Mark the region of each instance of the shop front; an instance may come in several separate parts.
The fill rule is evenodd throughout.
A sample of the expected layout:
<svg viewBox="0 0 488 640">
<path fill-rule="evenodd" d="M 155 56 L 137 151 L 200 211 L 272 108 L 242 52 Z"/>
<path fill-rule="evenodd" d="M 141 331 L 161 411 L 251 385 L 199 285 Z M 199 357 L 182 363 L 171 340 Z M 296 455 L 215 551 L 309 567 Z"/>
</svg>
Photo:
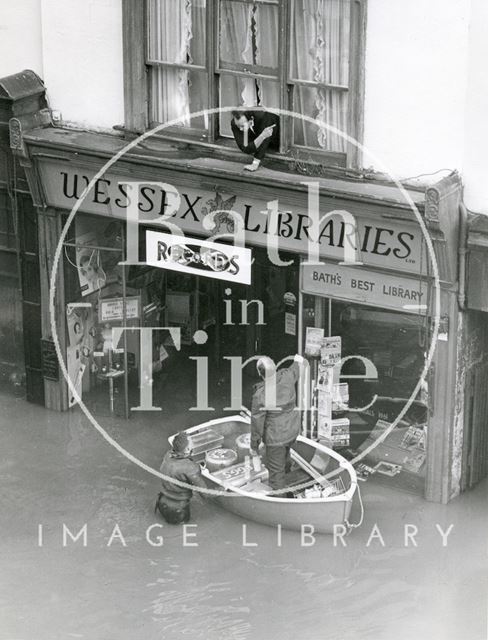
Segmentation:
<svg viewBox="0 0 488 640">
<path fill-rule="evenodd" d="M 188 406 L 224 411 L 231 406 L 230 359 L 269 355 L 278 361 L 298 351 L 307 355 L 307 341 L 312 335 L 339 339 L 340 372 L 333 379 L 342 402 L 335 398 L 332 416 L 339 433 L 334 445 L 351 458 L 361 455 L 405 407 L 421 376 L 434 333 L 435 288 L 425 239 L 409 203 L 396 187 L 261 169 L 255 176 L 245 175 L 241 164 L 164 146 L 158 154 L 140 149 L 125 155 L 94 183 L 89 183 L 107 160 L 123 147 L 123 140 L 113 137 L 42 129 L 26 135 L 33 196 L 39 212 L 40 261 L 43 338 L 46 353 L 45 394 L 47 407 L 66 411 L 78 401 L 55 366 L 48 366 L 53 340 L 49 310 L 49 278 L 53 265 L 57 268 L 55 306 L 58 336 L 70 378 L 82 400 L 96 414 L 134 416 L 149 406 L 154 409 L 179 389 Z M 394 485 L 446 503 L 457 492 L 456 469 L 461 454 L 462 410 L 457 374 L 458 337 L 465 327 L 457 303 L 459 178 L 455 175 L 427 191 L 408 191 L 424 220 L 436 254 L 440 278 L 440 327 L 434 357 L 427 376 L 396 428 L 362 460 L 364 478 L 371 472 Z M 320 437 L 320 361 L 310 356 L 309 399 L 303 422 L 304 431 Z M 316 203 L 320 212 L 319 255 L 315 255 L 309 232 Z M 208 370 L 208 396 L 197 398 L 196 375 L 200 366 Z M 253 366 L 244 367 L 242 400 L 246 403 L 253 376 Z M 144 328 L 152 329 L 149 358 L 140 337 Z M 89 184 L 75 216 L 69 213 Z M 112 329 L 124 327 L 115 342 Z M 176 345 L 172 328 L 178 329 L 180 344 Z M 151 387 L 150 406 L 143 390 Z M 351 234 L 348 215 L 356 221 Z M 56 265 L 56 246 L 63 245 Z M 177 256 L 170 267 L 163 259 Z"/>
<path fill-rule="evenodd" d="M 66 346 L 68 376 L 79 383 L 78 394 L 91 412 L 129 417 L 133 410 L 158 410 L 168 393 L 180 392 L 172 386 L 176 382 L 188 396 L 188 408 L 214 406 L 215 396 L 224 397 L 229 390 L 229 358 L 239 357 L 244 361 L 263 350 L 279 360 L 287 354 L 296 352 L 296 317 L 293 330 L 287 330 L 284 322 L 285 294 L 298 298 L 299 260 L 291 255 L 291 267 L 285 271 L 272 267 L 263 248 L 241 249 L 227 244 L 204 241 L 199 235 L 175 236 L 145 224 L 138 231 L 140 242 L 139 264 L 125 264 L 123 241 L 127 233 L 126 222 L 108 217 L 82 213 L 77 215 L 70 228 L 73 232 L 63 244 L 62 267 L 64 283 L 63 292 L 67 323 Z M 197 372 L 208 377 L 208 396 L 196 400 Z M 115 343 L 112 337 L 113 329 L 127 327 Z M 76 397 L 68 397 L 68 406 L 77 404 Z M 167 256 L 175 258 L 169 266 L 163 258 Z M 153 388 L 147 397 L 148 385 Z"/>
</svg>

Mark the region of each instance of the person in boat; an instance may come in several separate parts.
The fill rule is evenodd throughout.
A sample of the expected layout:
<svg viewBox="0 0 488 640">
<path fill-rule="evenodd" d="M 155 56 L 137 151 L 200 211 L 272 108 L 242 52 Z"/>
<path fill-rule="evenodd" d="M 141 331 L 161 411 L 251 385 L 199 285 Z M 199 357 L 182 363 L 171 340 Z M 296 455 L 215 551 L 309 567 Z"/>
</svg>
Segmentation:
<svg viewBox="0 0 488 640">
<path fill-rule="evenodd" d="M 285 475 L 291 467 L 290 449 L 299 434 L 301 425 L 300 412 L 297 408 L 296 395 L 296 384 L 299 378 L 303 358 L 297 354 L 291 366 L 277 370 L 273 360 L 267 356 L 259 358 L 257 362 L 257 371 L 261 381 L 254 385 L 251 408 L 251 455 L 255 455 L 261 442 L 266 446 L 266 465 L 269 472 L 269 484 L 273 490 L 285 489 L 286 483 Z M 272 409 L 266 409 L 265 385 L 275 385 L 276 395 L 276 400 Z"/>
<path fill-rule="evenodd" d="M 251 164 L 245 166 L 244 169 L 251 171 L 256 171 L 259 167 L 269 148 L 270 149 L 278 150 L 280 138 L 279 127 L 279 116 L 270 112 L 263 110 L 250 111 L 246 110 L 232 110 L 231 128 L 236 143 L 240 150 L 247 154 L 253 155 L 254 158 Z"/>
<path fill-rule="evenodd" d="M 190 518 L 190 502 L 193 493 L 191 488 L 178 485 L 170 480 L 174 479 L 201 488 L 206 488 L 199 465 L 191 459 L 191 448 L 188 436 L 183 432 L 179 432 L 173 439 L 172 449 L 165 454 L 160 469 L 161 473 L 170 479 L 162 479 L 162 488 L 158 496 L 155 508 L 159 510 L 165 521 L 171 524 L 180 524 L 188 522 Z"/>
</svg>

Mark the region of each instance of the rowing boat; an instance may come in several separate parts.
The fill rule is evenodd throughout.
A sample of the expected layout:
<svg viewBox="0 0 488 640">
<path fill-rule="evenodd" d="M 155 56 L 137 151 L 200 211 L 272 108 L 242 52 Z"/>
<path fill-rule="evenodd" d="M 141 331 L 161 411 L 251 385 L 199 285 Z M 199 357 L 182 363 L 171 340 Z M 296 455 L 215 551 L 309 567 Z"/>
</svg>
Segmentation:
<svg viewBox="0 0 488 640">
<path fill-rule="evenodd" d="M 292 468 L 287 475 L 287 492 L 269 496 L 271 490 L 262 479 L 263 473 L 258 474 L 261 479 L 254 482 L 247 469 L 247 479 L 237 483 L 233 482 L 242 471 L 242 463 L 223 471 L 210 470 L 200 454 L 202 467 L 202 475 L 208 487 L 219 493 L 212 496 L 220 506 L 247 520 L 273 526 L 281 525 L 285 529 L 301 531 L 304 525 L 312 525 L 315 532 L 333 533 L 339 524 L 350 528 L 349 519 L 354 495 L 358 489 L 356 472 L 351 464 L 338 453 L 320 443 L 299 435 L 291 450 Z M 250 432 L 249 420 L 237 415 L 210 421 L 184 430 L 192 442 L 209 433 L 218 434 L 220 447 L 236 450 L 236 438 Z M 266 459 L 264 454 L 262 458 L 265 472 Z M 168 439 L 172 444 L 173 436 Z"/>
</svg>

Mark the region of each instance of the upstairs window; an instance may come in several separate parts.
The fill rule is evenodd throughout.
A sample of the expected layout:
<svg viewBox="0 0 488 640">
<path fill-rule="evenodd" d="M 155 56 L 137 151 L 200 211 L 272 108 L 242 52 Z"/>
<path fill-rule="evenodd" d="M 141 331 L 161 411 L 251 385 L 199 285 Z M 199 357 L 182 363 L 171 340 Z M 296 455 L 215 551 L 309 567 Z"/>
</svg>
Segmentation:
<svg viewBox="0 0 488 640">
<path fill-rule="evenodd" d="M 363 0 L 144 0 L 125 0 L 126 39 L 130 38 L 126 51 L 126 94 L 131 89 L 137 93 L 128 100 L 127 127 L 139 130 L 183 116 L 182 123 L 166 132 L 224 145 L 230 135 L 230 113 L 189 118 L 191 113 L 213 108 L 238 106 L 288 110 L 310 117 L 314 122 L 325 123 L 357 138 L 361 130 L 361 89 L 364 19 Z M 281 152 L 287 154 L 296 149 L 341 159 L 350 151 L 347 142 L 338 134 L 297 118 L 282 118 Z M 128 59 L 138 46 L 144 48 L 134 55 L 144 67 L 145 74 L 134 75 L 134 59 Z M 135 38 L 141 28 L 143 37 Z"/>
<path fill-rule="evenodd" d="M 205 130 L 209 126 L 203 118 L 189 120 L 189 114 L 209 107 L 206 23 L 206 0 L 147 0 L 147 63 L 149 71 L 149 117 L 151 124 L 163 123 L 182 116 L 186 117 L 181 126 Z"/>
</svg>

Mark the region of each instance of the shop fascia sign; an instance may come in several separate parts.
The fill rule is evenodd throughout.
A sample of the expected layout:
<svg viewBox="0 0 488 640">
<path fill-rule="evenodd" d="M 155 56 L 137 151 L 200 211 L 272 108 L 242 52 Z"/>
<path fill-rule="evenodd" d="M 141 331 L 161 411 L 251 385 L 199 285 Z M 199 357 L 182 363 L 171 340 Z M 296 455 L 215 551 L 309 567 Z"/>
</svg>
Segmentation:
<svg viewBox="0 0 488 640">
<path fill-rule="evenodd" d="M 354 228 L 346 221 L 351 214 L 342 210 L 318 211 L 318 233 L 312 232 L 313 227 L 310 212 L 312 206 L 319 208 L 319 194 L 315 192 L 312 183 L 304 183 L 308 188 L 308 207 L 294 207 L 291 211 L 286 202 L 276 201 L 267 202 L 252 196 L 227 195 L 193 187 L 181 187 L 160 182 L 138 181 L 125 177 L 110 174 L 98 180 L 82 202 L 80 211 L 123 219 L 134 225 L 161 226 L 166 232 L 171 224 L 178 229 L 181 235 L 234 238 L 234 243 L 241 246 L 252 245 L 272 247 L 275 252 L 286 251 L 310 255 L 310 244 L 316 245 L 319 260 L 328 259 L 350 262 L 345 256 L 346 251 L 356 256 L 356 263 L 374 267 L 386 268 L 414 273 L 425 272 L 427 261 L 422 246 L 422 232 L 418 225 L 375 219 L 362 214 L 354 217 Z M 50 206 L 70 210 L 94 176 L 94 172 L 46 160 L 41 162 L 39 168 L 47 202 Z"/>
<path fill-rule="evenodd" d="M 224 280 L 247 285 L 251 284 L 251 249 L 244 248 L 174 235 L 152 231 L 146 231 L 146 261 L 148 265 L 194 275 Z"/>
<path fill-rule="evenodd" d="M 302 291 L 308 294 L 329 297 L 362 303 L 368 305 L 400 311 L 421 314 L 427 314 L 427 293 L 428 285 L 420 279 L 409 278 L 362 269 L 332 264 L 325 264 L 316 266 L 310 266 L 304 265 L 302 273 Z"/>
</svg>

